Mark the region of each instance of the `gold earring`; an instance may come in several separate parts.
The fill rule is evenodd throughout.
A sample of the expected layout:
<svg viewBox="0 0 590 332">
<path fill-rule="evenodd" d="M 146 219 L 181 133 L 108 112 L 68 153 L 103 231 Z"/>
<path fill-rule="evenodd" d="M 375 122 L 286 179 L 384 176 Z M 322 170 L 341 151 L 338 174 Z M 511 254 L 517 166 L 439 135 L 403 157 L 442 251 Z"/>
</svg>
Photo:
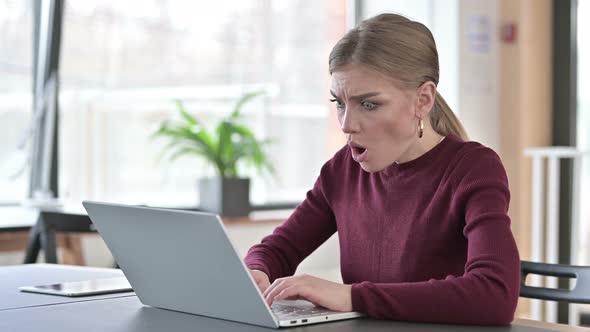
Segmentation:
<svg viewBox="0 0 590 332">
<path fill-rule="evenodd" d="M 419 129 L 418 132 L 418 137 L 421 138 L 423 137 L 424 127 L 423 122 L 424 121 L 420 118 L 418 122 Z"/>
</svg>

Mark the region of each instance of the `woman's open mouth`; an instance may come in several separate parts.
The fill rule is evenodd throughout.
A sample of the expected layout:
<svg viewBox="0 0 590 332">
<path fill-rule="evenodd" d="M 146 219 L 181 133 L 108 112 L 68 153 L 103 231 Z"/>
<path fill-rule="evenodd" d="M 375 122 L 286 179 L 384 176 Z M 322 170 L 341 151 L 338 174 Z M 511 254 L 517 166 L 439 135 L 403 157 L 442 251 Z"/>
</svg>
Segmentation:
<svg viewBox="0 0 590 332">
<path fill-rule="evenodd" d="M 360 163 L 366 161 L 368 157 L 368 153 L 367 148 L 361 146 L 356 144 L 351 143 L 350 145 L 352 154 L 354 160 Z"/>
</svg>

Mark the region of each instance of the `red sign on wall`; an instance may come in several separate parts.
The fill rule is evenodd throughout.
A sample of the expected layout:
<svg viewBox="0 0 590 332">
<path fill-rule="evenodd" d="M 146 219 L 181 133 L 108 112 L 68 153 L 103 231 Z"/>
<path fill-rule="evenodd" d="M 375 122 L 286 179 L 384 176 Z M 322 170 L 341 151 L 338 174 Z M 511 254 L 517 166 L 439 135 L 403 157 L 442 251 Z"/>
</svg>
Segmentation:
<svg viewBox="0 0 590 332">
<path fill-rule="evenodd" d="M 517 36 L 517 27 L 516 23 L 512 22 L 508 22 L 501 25 L 501 39 L 504 43 L 511 44 L 516 42 Z"/>
</svg>

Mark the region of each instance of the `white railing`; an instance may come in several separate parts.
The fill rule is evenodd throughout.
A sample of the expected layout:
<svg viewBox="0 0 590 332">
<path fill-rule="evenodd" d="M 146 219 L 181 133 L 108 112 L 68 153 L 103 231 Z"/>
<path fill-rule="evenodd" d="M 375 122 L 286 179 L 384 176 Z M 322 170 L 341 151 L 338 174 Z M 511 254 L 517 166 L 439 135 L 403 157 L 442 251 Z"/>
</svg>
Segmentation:
<svg viewBox="0 0 590 332">
<path fill-rule="evenodd" d="M 544 147 L 525 149 L 524 155 L 532 158 L 532 218 L 531 261 L 558 264 L 559 245 L 559 210 L 560 160 L 565 159 L 573 160 L 573 180 L 571 210 L 572 208 L 570 256 L 570 263 L 575 265 L 577 261 L 579 218 L 579 207 L 581 164 L 583 157 L 590 155 L 589 151 L 580 151 L 573 147 Z M 531 286 L 557 288 L 557 279 L 542 277 L 538 275 L 531 275 Z M 557 322 L 557 302 L 551 301 L 545 301 L 545 309 L 544 320 L 548 322 Z M 531 300 L 531 318 L 535 320 L 541 320 L 543 316 L 541 300 Z M 576 304 L 569 304 L 569 324 L 579 325 L 579 316 Z M 543 177 L 545 160 L 547 160 L 548 169 L 546 175 L 546 202 L 543 201 L 543 192 L 544 184 Z M 543 205 L 545 205 L 545 220 L 543 216 Z"/>
</svg>

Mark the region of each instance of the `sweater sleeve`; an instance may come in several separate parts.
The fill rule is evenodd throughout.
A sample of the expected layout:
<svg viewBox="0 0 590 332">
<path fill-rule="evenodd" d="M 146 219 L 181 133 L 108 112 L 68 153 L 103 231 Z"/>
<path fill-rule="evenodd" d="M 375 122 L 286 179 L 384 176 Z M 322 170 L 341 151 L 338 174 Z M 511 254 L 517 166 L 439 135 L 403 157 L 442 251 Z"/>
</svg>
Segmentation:
<svg viewBox="0 0 590 332">
<path fill-rule="evenodd" d="M 352 285 L 352 301 L 354 310 L 363 312 L 375 318 L 443 323 L 500 325 L 509 324 L 513 318 L 519 294 L 520 272 L 520 261 L 518 251 L 510 227 L 510 220 L 507 214 L 510 196 L 507 177 L 499 157 L 490 149 L 482 147 L 468 153 L 458 165 L 454 173 L 454 192 L 450 208 L 460 212 L 459 216 L 464 215 L 465 223 L 463 233 L 468 242 L 467 256 L 463 274 L 458 276 L 450 275 L 441 280 L 431 279 L 427 281 L 403 283 L 381 283 L 363 282 Z"/>
<path fill-rule="evenodd" d="M 326 164 L 322 170 L 312 189 L 308 192 L 304 201 L 298 205 L 290 217 L 280 226 L 275 229 L 272 234 L 262 239 L 261 243 L 250 248 L 244 260 L 248 268 L 260 270 L 268 275 L 271 283 L 276 279 L 294 274 L 298 265 L 302 261 L 336 232 L 336 224 L 334 214 L 326 199 L 323 188 Z"/>
</svg>

